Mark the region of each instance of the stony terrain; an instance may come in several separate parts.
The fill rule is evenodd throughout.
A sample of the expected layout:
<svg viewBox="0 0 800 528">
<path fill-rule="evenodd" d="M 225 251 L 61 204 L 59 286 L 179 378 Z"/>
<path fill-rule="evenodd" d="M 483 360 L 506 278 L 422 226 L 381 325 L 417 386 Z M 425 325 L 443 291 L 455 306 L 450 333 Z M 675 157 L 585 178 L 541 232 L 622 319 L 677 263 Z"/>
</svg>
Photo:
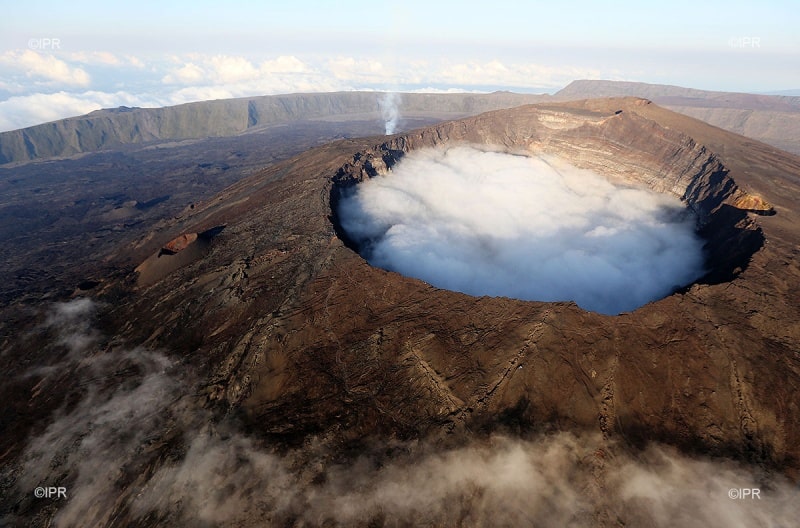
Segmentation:
<svg viewBox="0 0 800 528">
<path fill-rule="evenodd" d="M 238 432 L 285 449 L 309 449 L 322 441 L 338 461 L 373 444 L 416 441 L 450 443 L 497 432 L 522 437 L 553 430 L 590 434 L 618 442 L 631 452 L 657 440 L 688 453 L 730 457 L 796 479 L 800 476 L 800 411 L 795 397 L 800 386 L 800 229 L 796 201 L 800 193 L 800 158 L 764 144 L 738 136 L 640 99 L 624 98 L 529 106 L 492 112 L 393 136 L 343 140 L 318 147 L 242 179 L 214 197 L 199 202 L 118 251 L 120 267 L 92 292 L 103 303 L 102 330 L 112 335 L 106 353 L 122 342 L 164 352 L 198 377 L 191 386 L 196 415 L 207 412 L 234 422 Z M 709 273 L 694 285 L 629 313 L 609 317 L 585 311 L 573 303 L 544 303 L 462 295 L 369 266 L 339 231 L 334 206 L 341 190 L 388 170 L 412 149 L 467 143 L 517 153 L 544 152 L 621 180 L 680 196 L 698 215 L 707 246 Z M 181 457 L 181 427 L 169 422 L 146 439 L 135 463 L 119 471 L 113 505 L 92 514 L 100 525 L 123 525 L 136 517 L 129 508 L 141 484 L 167 462 Z M 3 419 L 15 432 L 0 444 L 5 463 L 20 456 L 24 434 L 41 432 L 55 394 L 68 392 L 71 375 L 18 377 L 0 393 L 6 401 L 28 394 Z M 596 477 L 592 523 L 611 526 L 637 519 L 636 511 L 620 511 L 603 501 L 603 478 Z M 35 332 L 18 341 L 7 340 L 3 359 L 12 374 L 25 372 L 11 361 L 40 340 Z M 55 511 L 18 500 L 15 511 L 47 517 Z M 224 226 L 204 247 L 186 254 L 204 231 Z M 143 527 L 174 518 L 154 516 L 139 519 Z M 28 364 L 48 364 L 47 359 L 28 351 Z M 148 261 L 146 282 L 133 268 Z M 602 451 L 590 466 L 602 473 Z"/>
<path fill-rule="evenodd" d="M 227 228 L 207 257 L 134 294 L 119 317 L 134 320 L 138 338 L 151 345 L 184 342 L 191 333 L 201 341 L 201 356 L 213 359 L 207 389 L 210 400 L 241 409 L 266 433 L 300 436 L 338 424 L 355 437 L 379 429 L 417 435 L 463 427 L 517 409 L 523 422 L 594 428 L 638 441 L 657 438 L 691 449 L 738 454 L 798 470 L 797 404 L 791 397 L 798 381 L 797 224 L 791 196 L 796 195 L 799 159 L 665 111 L 643 100 L 624 99 L 492 113 L 372 144 L 367 140 L 336 143 L 307 153 L 261 175 L 243 180 L 151 239 L 157 244 L 177 233 L 226 223 Z M 587 313 L 572 304 L 547 304 L 465 296 L 435 289 L 423 283 L 370 267 L 336 235 L 330 204 L 340 188 L 385 170 L 410 149 L 463 142 L 555 154 L 573 163 L 681 196 L 700 216 L 708 241 L 710 273 L 690 289 L 616 318 Z M 773 205 L 769 211 L 741 209 L 735 203 L 750 194 Z M 285 421 L 284 407 L 297 417 Z"/>
<path fill-rule="evenodd" d="M 674 86 L 629 82 L 584 80 L 575 81 L 555 94 L 554 98 L 572 100 L 596 97 L 631 96 L 647 98 L 666 108 L 701 120 L 729 131 L 750 137 L 796 154 L 800 154 L 800 97 L 707 91 Z"/>
<path fill-rule="evenodd" d="M 33 302 L 46 295 L 56 298 L 65 291 L 71 292 L 81 285 L 90 286 L 108 271 L 107 262 L 118 255 L 118 245 L 136 240 L 153 229 L 153 224 L 178 214 L 196 201 L 207 198 L 245 176 L 314 146 L 345 137 L 376 134 L 384 128 L 379 120 L 332 123 L 313 121 L 293 123 L 234 138 L 212 138 L 177 141 L 157 141 L 84 154 L 63 160 L 45 160 L 0 167 L 0 238 L 3 242 L 4 258 L 0 265 L 0 305 L 24 299 Z"/>
</svg>

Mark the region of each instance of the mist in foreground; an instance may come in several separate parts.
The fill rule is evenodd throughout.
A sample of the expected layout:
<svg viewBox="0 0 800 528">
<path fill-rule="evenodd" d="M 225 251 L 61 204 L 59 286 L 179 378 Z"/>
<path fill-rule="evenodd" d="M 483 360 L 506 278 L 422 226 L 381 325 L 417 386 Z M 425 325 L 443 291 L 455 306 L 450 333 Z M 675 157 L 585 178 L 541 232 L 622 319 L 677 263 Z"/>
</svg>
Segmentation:
<svg viewBox="0 0 800 528">
<path fill-rule="evenodd" d="M 2 470 L 5 482 L 16 480 L 10 500 L 16 502 L 15 512 L 4 510 L 3 523 L 30 522 L 33 508 L 45 506 L 57 526 L 106 525 L 123 512 L 131 518 L 167 525 L 268 526 L 366 525 L 372 521 L 389 525 L 544 526 L 586 526 L 621 519 L 632 525 L 703 527 L 745 527 L 790 526 L 800 512 L 794 488 L 782 477 L 724 459 L 693 458 L 657 443 L 640 452 L 626 448 L 624 438 L 609 440 L 595 434 L 560 433 L 517 438 L 497 434 L 447 446 L 431 441 L 384 441 L 365 446 L 362 454 L 341 458 L 328 437 L 311 438 L 303 447 L 282 452 L 261 439 L 245 435 L 192 400 L 197 378 L 163 353 L 138 349 L 103 350 L 104 337 L 91 327 L 97 306 L 87 298 L 54 305 L 46 326 L 62 356 L 46 369 L 35 368 L 26 375 L 46 377 L 71 374 L 85 394 L 77 403 L 58 410 L 44 430 L 32 438 L 18 466 Z M 32 499 L 34 487 L 53 485 L 67 488 L 67 500 Z M 731 499 L 731 489 L 760 488 L 760 499 Z"/>
</svg>

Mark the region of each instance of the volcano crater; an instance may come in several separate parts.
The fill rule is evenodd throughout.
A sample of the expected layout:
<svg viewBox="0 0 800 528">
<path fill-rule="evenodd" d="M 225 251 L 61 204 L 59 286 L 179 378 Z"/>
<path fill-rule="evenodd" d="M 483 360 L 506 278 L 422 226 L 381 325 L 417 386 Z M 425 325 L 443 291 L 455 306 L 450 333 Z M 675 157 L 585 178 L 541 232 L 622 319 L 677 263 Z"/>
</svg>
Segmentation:
<svg viewBox="0 0 800 528">
<path fill-rule="evenodd" d="M 694 284 L 715 284 L 730 281 L 745 270 L 752 256 L 764 245 L 764 233 L 749 213 L 775 214 L 768 203 L 739 189 L 718 157 L 690 138 L 667 129 L 653 130 L 649 143 L 638 141 L 632 130 L 657 124 L 635 122 L 641 117 L 621 112 L 609 116 L 546 113 L 547 120 L 523 127 L 508 128 L 502 137 L 480 127 L 439 126 L 435 135 L 428 131 L 396 137 L 356 154 L 336 172 L 330 194 L 331 220 L 338 238 L 374 266 L 424 280 L 434 286 L 479 296 L 486 295 L 541 301 L 577 301 L 582 308 L 609 314 L 624 312 L 689 288 Z M 635 223 L 651 223 L 654 218 L 661 227 L 685 225 L 693 219 L 693 235 L 683 233 L 681 241 L 661 241 L 661 235 L 648 228 L 623 244 L 639 245 L 640 253 L 646 252 L 655 232 L 658 242 L 652 262 L 641 258 L 642 277 L 623 262 L 641 259 L 633 246 L 610 262 L 586 251 L 581 239 L 549 266 L 553 268 L 581 268 L 577 277 L 554 269 L 554 275 L 525 277 L 525 270 L 517 270 L 501 285 L 484 286 L 475 276 L 475 253 L 457 248 L 454 254 L 434 255 L 454 238 L 452 230 L 431 239 L 417 232 L 388 244 L 395 253 L 387 257 L 386 239 L 415 221 L 418 231 L 438 231 L 453 219 L 434 209 L 429 223 L 418 217 L 431 200 L 423 186 L 435 187 L 436 174 L 417 174 L 417 194 L 401 188 L 393 174 L 421 156 L 440 156 L 433 164 L 415 169 L 453 169 L 454 153 L 478 153 L 461 163 L 474 173 L 467 178 L 482 179 L 475 170 L 481 155 L 494 157 L 488 163 L 507 163 L 503 159 L 521 158 L 553 168 L 557 178 L 570 179 L 568 193 L 583 195 L 592 200 L 591 191 L 582 187 L 592 186 L 612 206 L 621 204 L 612 193 L 629 195 L 624 207 L 637 210 L 642 201 L 653 200 L 651 215 L 625 219 L 624 229 L 636 228 Z M 479 195 L 469 199 L 470 191 L 461 192 L 464 181 L 452 181 L 450 190 L 437 188 L 429 194 L 465 213 L 460 231 L 473 229 L 474 242 L 488 252 L 498 248 L 478 226 L 485 221 L 479 215 L 487 210 Z M 406 204 L 405 218 L 394 223 L 386 218 L 388 195 L 374 195 L 372 204 L 355 203 L 367 188 L 380 181 Z M 555 281 L 566 285 L 557 291 L 519 288 L 529 279 L 547 285 Z M 545 209 L 552 204 L 542 198 L 542 188 L 531 188 L 534 208 Z M 490 282 L 505 270 L 492 268 L 490 263 L 484 273 Z M 640 289 L 644 281 L 648 294 L 633 294 L 634 300 L 626 300 L 631 289 Z M 511 215 L 502 201 L 493 202 L 497 213 Z M 492 185 L 472 188 L 472 195 L 494 191 Z M 578 252 L 583 259 L 578 266 L 563 258 Z M 519 268 L 512 259 L 504 261 L 500 268 Z M 597 292 L 581 293 L 614 278 Z M 608 227 L 588 225 L 590 235 Z M 597 188 L 598 178 L 616 189 Z M 612 276 L 597 273 L 600 267 L 611 268 Z M 428 266 L 418 272 L 419 262 L 428 258 Z M 512 202 L 519 190 L 507 189 Z M 610 214 L 625 217 L 628 211 Z M 569 201 L 556 205 L 569 208 Z M 466 278 L 453 279 L 466 271 Z M 508 243 L 518 246 L 521 239 Z"/>
</svg>

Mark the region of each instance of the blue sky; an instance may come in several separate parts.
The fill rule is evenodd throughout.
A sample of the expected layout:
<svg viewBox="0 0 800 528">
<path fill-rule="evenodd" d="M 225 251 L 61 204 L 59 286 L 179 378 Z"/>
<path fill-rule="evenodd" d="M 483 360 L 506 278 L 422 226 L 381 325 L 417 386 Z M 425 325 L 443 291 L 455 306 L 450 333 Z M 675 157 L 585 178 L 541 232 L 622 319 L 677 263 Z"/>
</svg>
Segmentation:
<svg viewBox="0 0 800 528">
<path fill-rule="evenodd" d="M 488 91 L 499 89 L 533 92 L 554 91 L 575 79 L 588 78 L 653 82 L 716 90 L 761 92 L 800 89 L 800 3 L 786 2 L 515 2 L 351 1 L 327 2 L 298 0 L 293 2 L 165 2 L 141 1 L 124 5 L 111 2 L 19 2 L 6 6 L 0 25 L 0 130 L 7 130 L 115 105 L 159 106 L 206 99 L 304 91 L 371 89 L 415 91 Z"/>
</svg>

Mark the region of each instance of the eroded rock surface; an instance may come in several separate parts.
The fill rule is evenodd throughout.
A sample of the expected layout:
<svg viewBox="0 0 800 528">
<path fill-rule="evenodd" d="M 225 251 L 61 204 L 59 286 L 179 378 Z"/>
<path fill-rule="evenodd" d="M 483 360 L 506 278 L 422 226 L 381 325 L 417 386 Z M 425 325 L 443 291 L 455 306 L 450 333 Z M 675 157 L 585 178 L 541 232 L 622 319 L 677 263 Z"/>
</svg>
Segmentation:
<svg viewBox="0 0 800 528">
<path fill-rule="evenodd" d="M 791 197 L 798 197 L 799 158 L 657 107 L 642 99 L 611 99 L 499 111 L 390 138 L 343 141 L 315 149 L 235 185 L 192 212 L 175 231 L 197 231 L 222 222 L 229 226 L 204 259 L 178 270 L 150 286 L 131 293 L 130 303 L 117 309 L 119 318 L 136 320 L 129 337 L 152 345 L 193 343 L 185 353 L 206 368 L 208 403 L 236 410 L 261 434 L 292 441 L 335 428 L 345 439 L 380 433 L 410 437 L 515 424 L 524 428 L 591 429 L 635 443 L 660 440 L 691 450 L 736 456 L 780 466 L 791 472 L 800 468 L 800 431 L 795 393 L 799 378 L 800 325 L 797 215 Z M 615 318 L 587 312 L 571 303 L 543 303 L 470 296 L 439 290 L 419 281 L 371 267 L 337 235 L 334 207 L 340 189 L 387 170 L 411 149 L 465 143 L 520 153 L 537 152 L 558 155 L 573 164 L 679 196 L 699 215 L 709 254 L 709 275 L 684 291 Z M 775 216 L 755 216 L 770 203 Z"/>
<path fill-rule="evenodd" d="M 495 431 L 514 438 L 537 439 L 539 432 L 566 431 L 577 434 L 574 465 L 557 466 L 546 483 L 573 470 L 581 475 L 578 514 L 555 517 L 540 509 L 544 525 L 611 526 L 652 523 L 641 503 L 621 504 L 613 468 L 653 440 L 688 452 L 734 458 L 796 478 L 800 469 L 800 277 L 799 158 L 664 109 L 641 99 L 609 99 L 501 110 L 400 135 L 333 142 L 260 171 L 155 227 L 149 235 L 116 251 L 122 260 L 141 264 L 95 285 L 101 333 L 77 336 L 97 346 L 90 357 L 73 359 L 76 337 L 56 347 L 46 366 L 13 378 L 6 393 L 26 396 L 11 399 L 1 423 L 15 434 L 3 437 L 1 492 L 9 491 L 8 517 L 46 525 L 75 518 L 97 526 L 197 525 L 200 514 L 207 525 L 336 525 L 325 510 L 349 489 L 335 478 L 364 452 L 379 467 L 419 450 L 448 448 L 477 440 L 482 458 L 498 452 Z M 609 317 L 582 310 L 572 302 L 550 303 L 462 295 L 368 265 L 337 227 L 336 202 L 342 190 L 388 170 L 412 149 L 463 144 L 521 154 L 544 152 L 620 180 L 675 194 L 696 212 L 706 245 L 708 273 L 693 285 L 629 313 Z M 42 459 L 41 470 L 51 483 L 73 485 L 90 507 L 33 501 L 20 460 L 26 437 L 51 439 L 60 448 Z M 458 483 L 451 509 L 428 523 L 475 525 L 485 489 Z M 339 525 L 388 525 L 396 519 L 379 504 Z M 75 467 L 86 469 L 85 441 L 111 470 L 85 477 Z M 62 330 L 51 328 L 18 336 L 19 349 L 31 348 Z M 422 459 L 422 474 L 449 456 L 463 466 L 460 450 Z M 95 395 L 104 393 L 115 416 L 124 408 L 138 420 L 128 423 L 126 413 L 111 420 Z M 158 387 L 144 403 L 136 398 L 150 383 Z M 49 438 L 44 428 L 54 420 L 62 429 Z M 524 509 L 510 526 L 531 522 Z M 397 523 L 424 522 L 405 512 Z M 372 488 L 354 476 L 356 489 Z M 778 515 L 792 516 L 792 501 Z M 166 245 L 181 251 L 159 255 Z M 723 509 L 731 507 L 722 489 Z"/>
</svg>

